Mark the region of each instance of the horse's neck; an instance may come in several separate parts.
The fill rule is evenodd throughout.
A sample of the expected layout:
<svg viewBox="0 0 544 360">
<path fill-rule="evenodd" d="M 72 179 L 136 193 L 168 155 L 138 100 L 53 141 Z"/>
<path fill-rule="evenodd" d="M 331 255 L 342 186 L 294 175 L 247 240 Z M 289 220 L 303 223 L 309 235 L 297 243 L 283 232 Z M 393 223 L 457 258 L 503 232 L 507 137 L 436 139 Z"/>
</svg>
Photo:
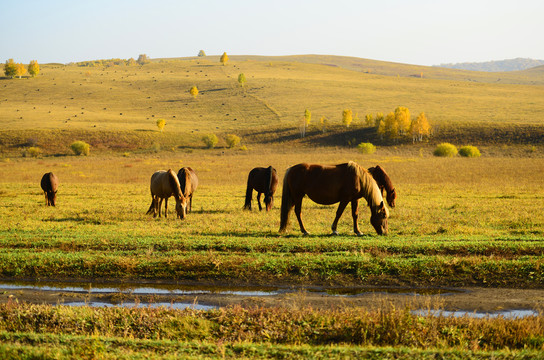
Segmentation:
<svg viewBox="0 0 544 360">
<path fill-rule="evenodd" d="M 382 194 L 376 182 L 370 174 L 366 173 L 367 174 L 362 174 L 361 183 L 361 189 L 364 197 L 367 201 L 368 205 L 372 208 L 375 206 L 380 205 L 383 200 Z"/>
</svg>

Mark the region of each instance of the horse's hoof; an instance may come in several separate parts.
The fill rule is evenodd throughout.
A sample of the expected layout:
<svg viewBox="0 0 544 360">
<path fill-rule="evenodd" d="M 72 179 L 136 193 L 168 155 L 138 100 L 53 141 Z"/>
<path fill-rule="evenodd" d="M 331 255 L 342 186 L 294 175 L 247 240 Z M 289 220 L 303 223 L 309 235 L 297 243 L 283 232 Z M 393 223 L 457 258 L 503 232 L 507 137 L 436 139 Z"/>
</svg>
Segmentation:
<svg viewBox="0 0 544 360">
<path fill-rule="evenodd" d="M 307 232 L 303 232 L 303 236 L 308 236 L 311 235 Z"/>
<path fill-rule="evenodd" d="M 355 232 L 356 236 L 362 236 L 364 235 L 360 232 L 356 232 L 356 234 Z"/>
<path fill-rule="evenodd" d="M 340 234 L 335 230 L 336 231 L 332 231 L 331 236 L 337 236 Z"/>
</svg>

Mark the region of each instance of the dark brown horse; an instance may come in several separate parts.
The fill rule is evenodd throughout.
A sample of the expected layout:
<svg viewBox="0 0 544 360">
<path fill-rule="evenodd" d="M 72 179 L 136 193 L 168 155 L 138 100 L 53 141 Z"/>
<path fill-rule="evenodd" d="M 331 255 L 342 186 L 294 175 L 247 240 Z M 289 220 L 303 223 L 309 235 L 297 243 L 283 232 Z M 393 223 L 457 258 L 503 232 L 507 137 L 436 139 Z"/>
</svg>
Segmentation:
<svg viewBox="0 0 544 360">
<path fill-rule="evenodd" d="M 260 212 L 262 209 L 260 198 L 264 192 L 264 202 L 266 207 L 266 211 L 269 211 L 273 205 L 273 196 L 276 190 L 278 183 L 278 178 L 276 170 L 271 166 L 267 167 L 269 168 L 257 167 L 251 170 L 248 177 L 244 209 L 251 210 L 252 206 L 251 207 L 253 189 L 257 191 L 257 200 Z"/>
<path fill-rule="evenodd" d="M 302 200 L 305 195 L 318 204 L 328 205 L 340 202 L 331 228 L 333 234 L 337 234 L 337 226 L 339 219 L 348 203 L 351 203 L 354 233 L 361 235 L 358 226 L 358 201 L 362 196 L 366 199 L 371 210 L 371 223 L 379 235 L 386 235 L 388 231 L 388 224 L 387 219 L 389 215 L 388 210 L 384 204 L 382 195 L 375 181 L 369 172 L 352 161 L 334 166 L 311 165 L 304 163 L 293 166 L 288 169 L 284 177 L 281 210 L 280 232 L 284 232 L 288 224 L 289 214 L 293 206 L 303 235 L 308 235 L 301 218 L 301 212 Z"/>
<path fill-rule="evenodd" d="M 59 184 L 58 179 L 52 172 L 47 172 L 49 173 L 44 174 L 41 180 L 41 187 L 44 192 L 46 202 L 46 206 L 56 206 L 56 200 L 58 185 Z"/>
<path fill-rule="evenodd" d="M 176 203 L 176 211 L 179 218 L 184 219 L 186 212 L 187 200 L 181 191 L 179 181 L 175 173 L 170 169 L 166 171 L 160 170 L 154 173 L 151 178 L 150 189 L 151 190 L 152 202 L 146 214 L 153 214 L 153 217 L 156 217 L 158 212 L 159 217 L 161 216 L 160 211 L 163 199 L 165 202 L 165 209 L 164 214 L 167 219 L 168 199 L 170 196 L 174 196 Z"/>
<path fill-rule="evenodd" d="M 368 169 L 371 174 L 375 180 L 383 196 L 384 189 L 386 193 L 386 200 L 390 207 L 394 208 L 397 196 L 396 191 L 389 177 L 385 171 L 381 166 L 377 165 Z"/>
<path fill-rule="evenodd" d="M 179 170 L 177 175 L 179 182 L 181 191 L 186 199 L 188 199 L 188 204 L 186 209 L 186 213 L 192 212 L 192 197 L 198 186 L 198 178 L 195 172 L 192 168 L 188 167 L 184 167 Z"/>
</svg>

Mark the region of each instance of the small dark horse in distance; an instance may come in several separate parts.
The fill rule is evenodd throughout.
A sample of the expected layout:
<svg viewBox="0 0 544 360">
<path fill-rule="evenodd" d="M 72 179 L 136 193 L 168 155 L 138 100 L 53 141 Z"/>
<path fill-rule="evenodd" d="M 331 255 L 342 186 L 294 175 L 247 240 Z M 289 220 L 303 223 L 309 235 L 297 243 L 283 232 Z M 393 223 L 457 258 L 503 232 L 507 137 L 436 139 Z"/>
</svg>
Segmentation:
<svg viewBox="0 0 544 360">
<path fill-rule="evenodd" d="M 368 168 L 368 170 L 375 180 L 383 196 L 384 189 L 386 193 L 386 198 L 387 202 L 391 208 L 394 208 L 397 196 L 395 188 L 392 183 L 389 177 L 385 171 L 381 166 L 377 165 L 374 167 Z"/>
<path fill-rule="evenodd" d="M 308 235 L 301 218 L 301 212 L 302 200 L 305 195 L 318 204 L 329 205 L 339 202 L 335 218 L 331 226 L 332 234 L 337 234 L 337 224 L 347 204 L 351 202 L 353 222 L 353 229 L 356 235 L 361 235 L 358 225 L 358 201 L 362 196 L 366 199 L 371 211 L 371 223 L 379 235 L 386 235 L 388 231 L 388 221 L 389 213 L 384 203 L 382 195 L 376 182 L 367 170 L 352 161 L 334 166 L 311 165 L 304 163 L 292 166 L 287 171 L 284 177 L 281 210 L 280 232 L 285 232 L 288 224 L 290 210 L 294 207 L 301 231 L 304 235 Z"/>
<path fill-rule="evenodd" d="M 146 214 L 153 214 L 153 217 L 156 217 L 158 212 L 159 217 L 161 216 L 160 211 L 163 199 L 165 202 L 165 209 L 164 213 L 166 219 L 167 218 L 168 204 L 168 198 L 174 196 L 176 203 L 176 210 L 177 214 L 181 219 L 185 218 L 187 204 L 187 200 L 184 196 L 181 190 L 178 178 L 174 172 L 170 169 L 166 171 L 162 170 L 156 171 L 151 178 L 150 189 L 152 198 L 152 202 Z"/>
<path fill-rule="evenodd" d="M 183 167 L 178 171 L 177 175 L 180 186 L 181 191 L 184 197 L 187 199 L 188 203 L 186 210 L 186 214 L 192 211 L 192 201 L 193 195 L 196 190 L 198 186 L 198 178 L 195 172 L 192 168 L 188 167 Z"/>
<path fill-rule="evenodd" d="M 262 194 L 264 193 L 264 202 L 266 207 L 266 211 L 270 211 L 273 206 L 273 196 L 276 190 L 278 183 L 278 178 L 276 170 L 271 166 L 267 167 L 269 168 L 257 167 L 251 170 L 248 176 L 246 193 L 244 209 L 251 210 L 252 206 L 251 207 L 253 189 L 257 191 L 257 201 L 260 212 L 262 209 L 260 199 Z"/>
<path fill-rule="evenodd" d="M 58 178 L 51 172 L 47 172 L 49 173 L 44 174 L 41 180 L 41 187 L 44 192 L 46 204 L 46 206 L 56 206 L 56 200 L 58 188 L 58 183 L 59 185 Z"/>
</svg>

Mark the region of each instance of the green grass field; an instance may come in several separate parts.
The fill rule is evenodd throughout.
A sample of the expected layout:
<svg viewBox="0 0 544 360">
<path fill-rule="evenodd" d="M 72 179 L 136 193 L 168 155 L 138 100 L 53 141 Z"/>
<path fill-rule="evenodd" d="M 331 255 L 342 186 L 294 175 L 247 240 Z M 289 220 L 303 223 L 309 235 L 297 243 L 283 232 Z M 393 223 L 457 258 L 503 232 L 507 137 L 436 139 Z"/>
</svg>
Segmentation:
<svg viewBox="0 0 544 360">
<path fill-rule="evenodd" d="M 233 58 L 227 66 L 221 66 L 215 58 L 157 61 L 141 67 L 89 67 L 42 65 L 42 75 L 33 79 L 0 79 L 0 277 L 7 279 L 155 280 L 225 284 L 270 284 L 363 286 L 372 285 L 428 287 L 476 286 L 542 289 L 544 282 L 543 260 L 544 252 L 544 159 L 541 138 L 544 91 L 542 71 L 534 70 L 504 74 L 472 73 L 333 57 Z M 378 325 L 373 336 L 360 337 L 369 326 L 349 322 L 357 316 L 307 309 L 232 310 L 192 313 L 156 310 L 90 309 L 76 310 L 10 302 L 0 307 L 0 354 L 6 358 L 28 357 L 67 358 L 90 354 L 89 358 L 142 358 L 147 350 L 164 359 L 181 353 L 190 358 L 255 358 L 316 357 L 433 358 L 437 353 L 446 358 L 532 358 L 542 351 L 542 314 L 523 323 L 514 321 L 441 320 L 408 314 L 398 309 L 358 316 Z M 336 207 L 318 205 L 305 198 L 302 215 L 311 236 L 302 237 L 293 214 L 287 234 L 278 234 L 281 181 L 271 213 L 242 211 L 247 175 L 253 167 L 273 165 L 282 179 L 287 167 L 302 162 L 336 164 L 353 160 L 367 168 L 379 164 L 387 170 L 399 193 L 396 208 L 390 211 L 390 235 L 378 238 L 369 222 L 370 212 L 362 199 L 359 224 L 365 236 L 354 237 L 350 212 L 347 208 L 339 224 L 339 236 L 328 236 Z M 400 105 L 408 106 L 414 116 L 424 110 L 435 126 L 436 134 L 427 144 L 381 143 L 373 155 L 361 155 L 352 145 L 374 135 L 359 122 L 346 129 L 340 125 L 342 109 L 350 107 L 363 119 L 366 113 L 388 112 Z M 170 218 L 155 219 L 145 214 L 150 204 L 149 180 L 154 170 L 193 166 L 201 181 L 186 221 L 177 220 L 170 200 Z M 432 157 L 435 143 L 446 137 L 458 145 L 477 144 L 483 154 L 479 159 Z M 204 149 L 199 136 L 209 133 L 241 135 L 247 150 L 227 149 L 222 138 L 217 149 Z M 38 181 L 50 170 L 60 178 L 57 208 L 47 207 Z M 322 115 L 330 119 L 329 128 L 324 135 L 314 128 L 301 140 L 297 128 L 306 108 L 311 110 L 314 125 Z M 73 156 L 68 146 L 76 139 L 91 143 L 90 156 Z M 157 318 L 157 332 L 146 334 L 135 331 Z M 44 150 L 38 158 L 21 156 L 30 145 Z M 350 338 L 324 337 L 315 331 L 353 334 Z M 241 71 L 247 76 L 246 89 L 242 89 L 236 80 Z M 168 121 L 162 134 L 155 125 L 158 117 Z M 201 94 L 194 100 L 187 91 L 196 84 Z M 431 344 L 412 334 L 433 334 Z M 297 319 L 293 324 L 280 319 L 280 312 Z M 59 324 L 81 324 L 72 333 Z M 278 335 L 293 334 L 292 341 L 280 340 Z M 240 329 L 233 338 L 223 336 L 232 329 Z M 488 333 L 505 341 L 491 342 Z M 18 316 L 19 323 L 8 322 Z"/>
</svg>

